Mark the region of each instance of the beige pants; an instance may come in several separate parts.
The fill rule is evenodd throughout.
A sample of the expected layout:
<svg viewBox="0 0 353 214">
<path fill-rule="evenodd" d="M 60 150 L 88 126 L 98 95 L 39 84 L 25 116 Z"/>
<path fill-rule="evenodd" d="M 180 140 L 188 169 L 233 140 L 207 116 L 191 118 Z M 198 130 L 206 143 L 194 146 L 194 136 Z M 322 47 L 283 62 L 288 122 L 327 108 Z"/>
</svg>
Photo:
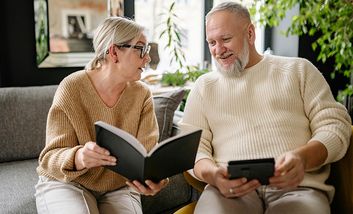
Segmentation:
<svg viewBox="0 0 353 214">
<path fill-rule="evenodd" d="M 300 187 L 290 191 L 279 190 L 265 186 L 260 186 L 257 190 L 239 198 L 230 199 L 223 197 L 217 189 L 211 185 L 207 185 L 196 205 L 195 214 L 219 213 L 226 214 L 230 213 L 237 214 L 310 214 L 314 214 L 318 213 L 323 214 L 330 214 L 330 209 L 329 202 L 326 194 L 321 191 L 310 188 Z"/>
<path fill-rule="evenodd" d="M 90 191 L 80 185 L 73 182 L 67 183 L 61 182 L 41 176 L 40 175 L 38 183 L 35 187 L 36 191 L 35 195 L 38 214 L 46 214 L 48 213 L 53 214 L 57 213 L 88 214 L 103 214 L 107 213 L 111 214 L 115 213 L 124 214 L 130 214 L 135 213 L 142 214 L 140 195 L 135 191 L 129 187 L 124 187 L 116 191 L 101 193 Z"/>
</svg>

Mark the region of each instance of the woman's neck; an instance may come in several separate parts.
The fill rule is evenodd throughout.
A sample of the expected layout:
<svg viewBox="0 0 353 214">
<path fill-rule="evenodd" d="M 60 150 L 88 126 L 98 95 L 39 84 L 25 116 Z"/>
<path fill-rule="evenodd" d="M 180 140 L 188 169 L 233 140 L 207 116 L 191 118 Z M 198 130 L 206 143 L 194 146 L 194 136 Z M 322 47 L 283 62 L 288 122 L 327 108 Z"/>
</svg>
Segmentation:
<svg viewBox="0 0 353 214">
<path fill-rule="evenodd" d="M 112 106 L 119 100 L 120 96 L 126 87 L 127 83 L 126 81 L 119 80 L 119 78 L 118 77 L 114 75 L 114 73 L 107 70 L 101 68 L 99 69 L 91 70 L 87 71 L 87 73 L 93 85 L 97 91 L 99 95 L 106 105 L 110 106 L 111 107 Z"/>
</svg>

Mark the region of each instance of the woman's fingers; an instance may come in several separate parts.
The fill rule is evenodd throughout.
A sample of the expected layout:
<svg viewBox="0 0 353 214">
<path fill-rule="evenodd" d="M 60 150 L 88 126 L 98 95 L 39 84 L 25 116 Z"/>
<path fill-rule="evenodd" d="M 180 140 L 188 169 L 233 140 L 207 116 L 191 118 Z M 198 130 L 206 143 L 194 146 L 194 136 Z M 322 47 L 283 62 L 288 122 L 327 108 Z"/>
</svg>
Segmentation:
<svg viewBox="0 0 353 214">
<path fill-rule="evenodd" d="M 87 142 L 84 147 L 79 149 L 77 152 L 77 162 L 75 157 L 76 168 L 77 167 L 78 169 L 83 168 L 90 168 L 107 165 L 116 165 L 117 159 L 118 158 L 109 155 L 109 151 L 99 146 L 94 142 Z"/>
</svg>

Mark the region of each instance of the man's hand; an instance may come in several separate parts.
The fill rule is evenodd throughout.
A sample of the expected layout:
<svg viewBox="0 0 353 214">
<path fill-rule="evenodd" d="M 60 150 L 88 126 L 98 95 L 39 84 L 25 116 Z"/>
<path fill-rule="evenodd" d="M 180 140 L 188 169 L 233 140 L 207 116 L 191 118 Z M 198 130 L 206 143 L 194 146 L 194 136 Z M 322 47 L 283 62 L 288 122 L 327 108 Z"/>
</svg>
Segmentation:
<svg viewBox="0 0 353 214">
<path fill-rule="evenodd" d="M 88 142 L 83 146 L 85 147 L 81 148 L 76 152 L 75 157 L 75 164 L 76 170 L 81 170 L 85 168 L 89 169 L 90 168 L 106 165 L 116 165 L 116 163 L 117 159 L 115 157 L 111 156 L 110 155 L 109 151 L 99 146 L 94 142 Z"/>
<path fill-rule="evenodd" d="M 303 159 L 298 155 L 293 152 L 288 152 L 278 157 L 277 161 L 276 159 L 275 170 L 274 176 L 270 178 L 270 185 L 279 188 L 294 188 L 298 186 L 302 181 L 304 178 L 304 174 L 305 170 L 304 168 L 305 164 Z"/>
<path fill-rule="evenodd" d="M 224 197 L 231 198 L 236 197 L 240 197 L 254 190 L 260 186 L 260 182 L 256 180 L 252 180 L 248 182 L 246 178 L 241 178 L 237 179 L 229 180 L 229 176 L 226 168 L 218 166 L 212 161 L 209 159 L 201 159 L 195 164 L 194 171 L 195 175 L 205 182 L 216 187 Z"/>
<path fill-rule="evenodd" d="M 162 180 L 158 183 L 155 183 L 150 180 L 146 180 L 145 182 L 147 185 L 147 187 L 136 180 L 135 180 L 131 182 L 127 181 L 126 184 L 134 189 L 143 195 L 147 195 L 152 196 L 156 194 L 169 183 L 169 178 L 167 178 Z"/>
<path fill-rule="evenodd" d="M 288 152 L 278 157 L 276 161 L 275 168 L 275 173 L 274 177 L 270 178 L 270 185 L 279 188 L 291 188 L 296 187 L 302 182 L 304 178 L 304 174 L 306 170 L 310 170 L 318 167 L 324 163 L 328 155 L 327 149 L 321 142 L 317 141 L 312 141 L 298 148 L 293 151 Z"/>
<path fill-rule="evenodd" d="M 242 178 L 229 180 L 227 170 L 223 167 L 218 167 L 214 176 L 215 185 L 222 195 L 227 198 L 240 197 L 245 195 L 259 187 L 260 185 L 259 181 L 255 180 L 252 180 L 248 182 L 246 178 Z"/>
</svg>

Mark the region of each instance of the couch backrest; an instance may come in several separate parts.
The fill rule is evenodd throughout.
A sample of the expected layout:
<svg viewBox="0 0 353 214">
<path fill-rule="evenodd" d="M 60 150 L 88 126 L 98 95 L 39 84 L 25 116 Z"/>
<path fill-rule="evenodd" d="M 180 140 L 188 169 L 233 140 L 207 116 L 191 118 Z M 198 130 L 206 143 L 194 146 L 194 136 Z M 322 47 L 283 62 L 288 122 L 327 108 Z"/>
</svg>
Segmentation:
<svg viewBox="0 0 353 214">
<path fill-rule="evenodd" d="M 29 159 L 38 157 L 45 144 L 45 134 L 47 115 L 53 99 L 57 86 L 42 86 L 22 87 L 0 88 L 0 163 L 3 162 Z M 160 140 L 163 140 L 171 135 L 173 123 L 173 118 L 174 112 L 183 98 L 184 94 L 184 90 L 180 89 L 154 96 L 155 111 L 157 118 L 160 131 Z"/>
<path fill-rule="evenodd" d="M 57 86 L 36 86 L 32 87 L 22 87 L 0 88 L 0 157 L 0 162 L 36 158 L 44 147 L 45 143 L 45 132 L 47 115 L 53 99 Z"/>
</svg>

